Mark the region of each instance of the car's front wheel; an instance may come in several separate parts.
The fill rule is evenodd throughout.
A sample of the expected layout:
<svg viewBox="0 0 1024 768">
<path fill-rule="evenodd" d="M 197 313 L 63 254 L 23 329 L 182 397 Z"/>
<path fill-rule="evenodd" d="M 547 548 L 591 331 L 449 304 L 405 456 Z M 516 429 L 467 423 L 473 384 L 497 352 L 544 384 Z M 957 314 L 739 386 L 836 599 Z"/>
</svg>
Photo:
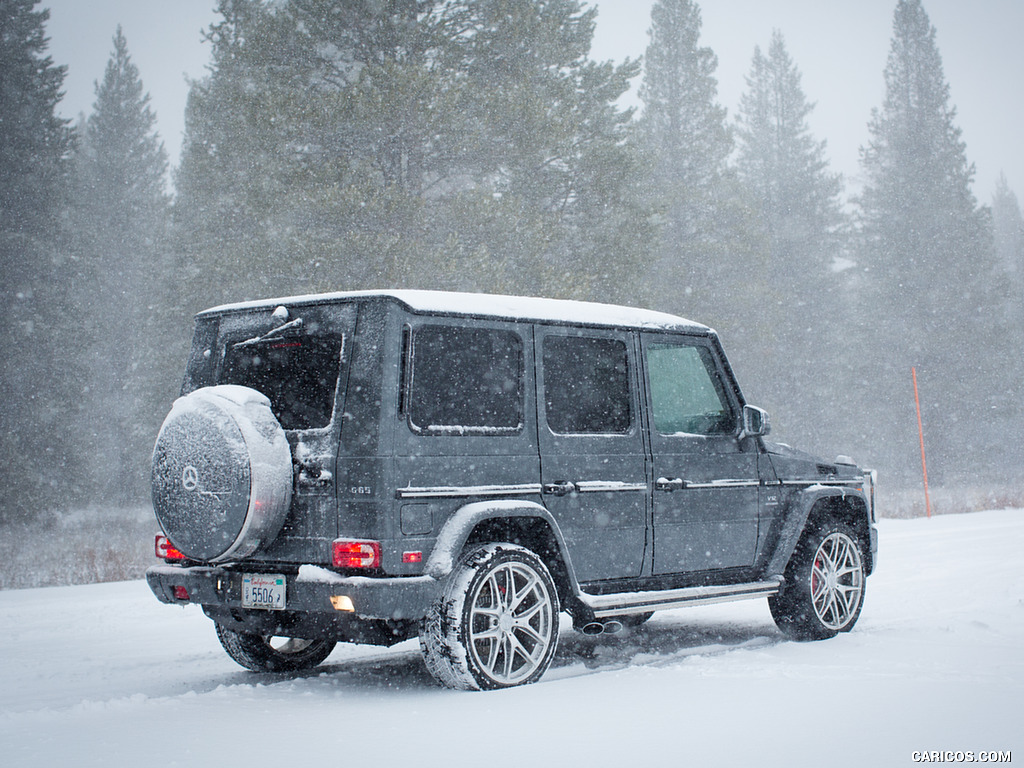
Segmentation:
<svg viewBox="0 0 1024 768">
<path fill-rule="evenodd" d="M 553 579 L 543 561 L 531 551 L 513 544 L 499 543 L 475 548 L 462 557 L 448 578 L 442 595 L 433 605 L 422 623 L 420 638 L 422 652 L 429 671 L 444 686 L 459 689 L 496 689 L 531 683 L 540 678 L 549 666 L 557 646 L 559 602 Z"/>
<path fill-rule="evenodd" d="M 786 634 L 796 640 L 812 640 L 825 639 L 851 630 L 858 618 L 863 605 L 865 586 L 865 567 L 860 539 L 849 525 L 837 520 L 828 519 L 811 526 L 803 536 L 786 569 L 784 584 L 779 594 L 768 599 L 770 609 L 777 626 Z"/>
<path fill-rule="evenodd" d="M 270 636 L 238 632 L 216 624 L 218 639 L 229 656 L 240 665 L 250 670 L 258 672 L 279 672 L 307 670 L 317 666 L 329 656 L 335 645 L 335 641 L 325 640 L 311 640 L 298 638 Z"/>
</svg>

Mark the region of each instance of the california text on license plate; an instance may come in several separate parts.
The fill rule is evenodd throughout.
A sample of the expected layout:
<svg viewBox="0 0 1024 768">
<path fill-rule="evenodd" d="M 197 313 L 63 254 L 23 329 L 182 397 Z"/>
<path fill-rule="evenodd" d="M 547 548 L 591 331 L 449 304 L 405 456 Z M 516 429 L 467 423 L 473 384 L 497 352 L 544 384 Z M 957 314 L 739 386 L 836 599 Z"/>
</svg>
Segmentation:
<svg viewBox="0 0 1024 768">
<path fill-rule="evenodd" d="M 281 574 L 243 574 L 242 581 L 242 607 L 276 610 L 286 609 L 286 577 Z"/>
</svg>

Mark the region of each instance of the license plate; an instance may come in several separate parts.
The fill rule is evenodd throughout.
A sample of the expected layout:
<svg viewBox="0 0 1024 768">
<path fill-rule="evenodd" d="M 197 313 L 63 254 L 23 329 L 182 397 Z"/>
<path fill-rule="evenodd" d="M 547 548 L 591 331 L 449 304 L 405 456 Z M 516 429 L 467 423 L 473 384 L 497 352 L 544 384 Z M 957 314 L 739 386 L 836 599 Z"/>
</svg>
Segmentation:
<svg viewBox="0 0 1024 768">
<path fill-rule="evenodd" d="M 286 577 L 281 574 L 243 574 L 242 583 L 242 607 L 275 610 L 282 610 L 286 608 Z"/>
</svg>

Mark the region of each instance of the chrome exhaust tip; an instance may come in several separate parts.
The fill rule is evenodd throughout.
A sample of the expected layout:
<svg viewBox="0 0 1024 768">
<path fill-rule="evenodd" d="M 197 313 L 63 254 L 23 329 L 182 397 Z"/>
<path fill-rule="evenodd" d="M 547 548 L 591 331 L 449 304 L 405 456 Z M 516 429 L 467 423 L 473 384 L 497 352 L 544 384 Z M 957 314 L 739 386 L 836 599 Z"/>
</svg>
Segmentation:
<svg viewBox="0 0 1024 768">
<path fill-rule="evenodd" d="M 624 625 L 620 622 L 616 620 L 611 620 L 603 624 L 603 630 L 605 634 L 616 634 L 620 632 L 624 629 Z"/>
<path fill-rule="evenodd" d="M 616 634 L 620 632 L 624 629 L 624 625 L 620 622 L 616 620 L 612 620 L 605 622 L 597 621 L 591 622 L 583 626 L 580 631 L 585 635 L 596 636 L 603 634 Z"/>
</svg>

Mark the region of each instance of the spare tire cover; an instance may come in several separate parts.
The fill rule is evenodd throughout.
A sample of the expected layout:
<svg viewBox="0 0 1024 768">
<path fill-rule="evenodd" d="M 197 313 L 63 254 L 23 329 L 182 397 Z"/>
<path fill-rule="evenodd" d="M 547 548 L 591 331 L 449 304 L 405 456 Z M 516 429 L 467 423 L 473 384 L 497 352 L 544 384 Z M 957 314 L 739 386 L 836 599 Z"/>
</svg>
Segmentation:
<svg viewBox="0 0 1024 768">
<path fill-rule="evenodd" d="M 216 562 L 247 557 L 273 541 L 280 531 L 291 502 L 292 484 L 292 457 L 285 433 L 273 414 L 268 398 L 254 389 L 232 385 L 201 388 L 177 400 L 162 425 L 154 449 L 152 468 L 152 499 L 157 519 L 171 542 L 186 556 L 197 561 Z"/>
</svg>

